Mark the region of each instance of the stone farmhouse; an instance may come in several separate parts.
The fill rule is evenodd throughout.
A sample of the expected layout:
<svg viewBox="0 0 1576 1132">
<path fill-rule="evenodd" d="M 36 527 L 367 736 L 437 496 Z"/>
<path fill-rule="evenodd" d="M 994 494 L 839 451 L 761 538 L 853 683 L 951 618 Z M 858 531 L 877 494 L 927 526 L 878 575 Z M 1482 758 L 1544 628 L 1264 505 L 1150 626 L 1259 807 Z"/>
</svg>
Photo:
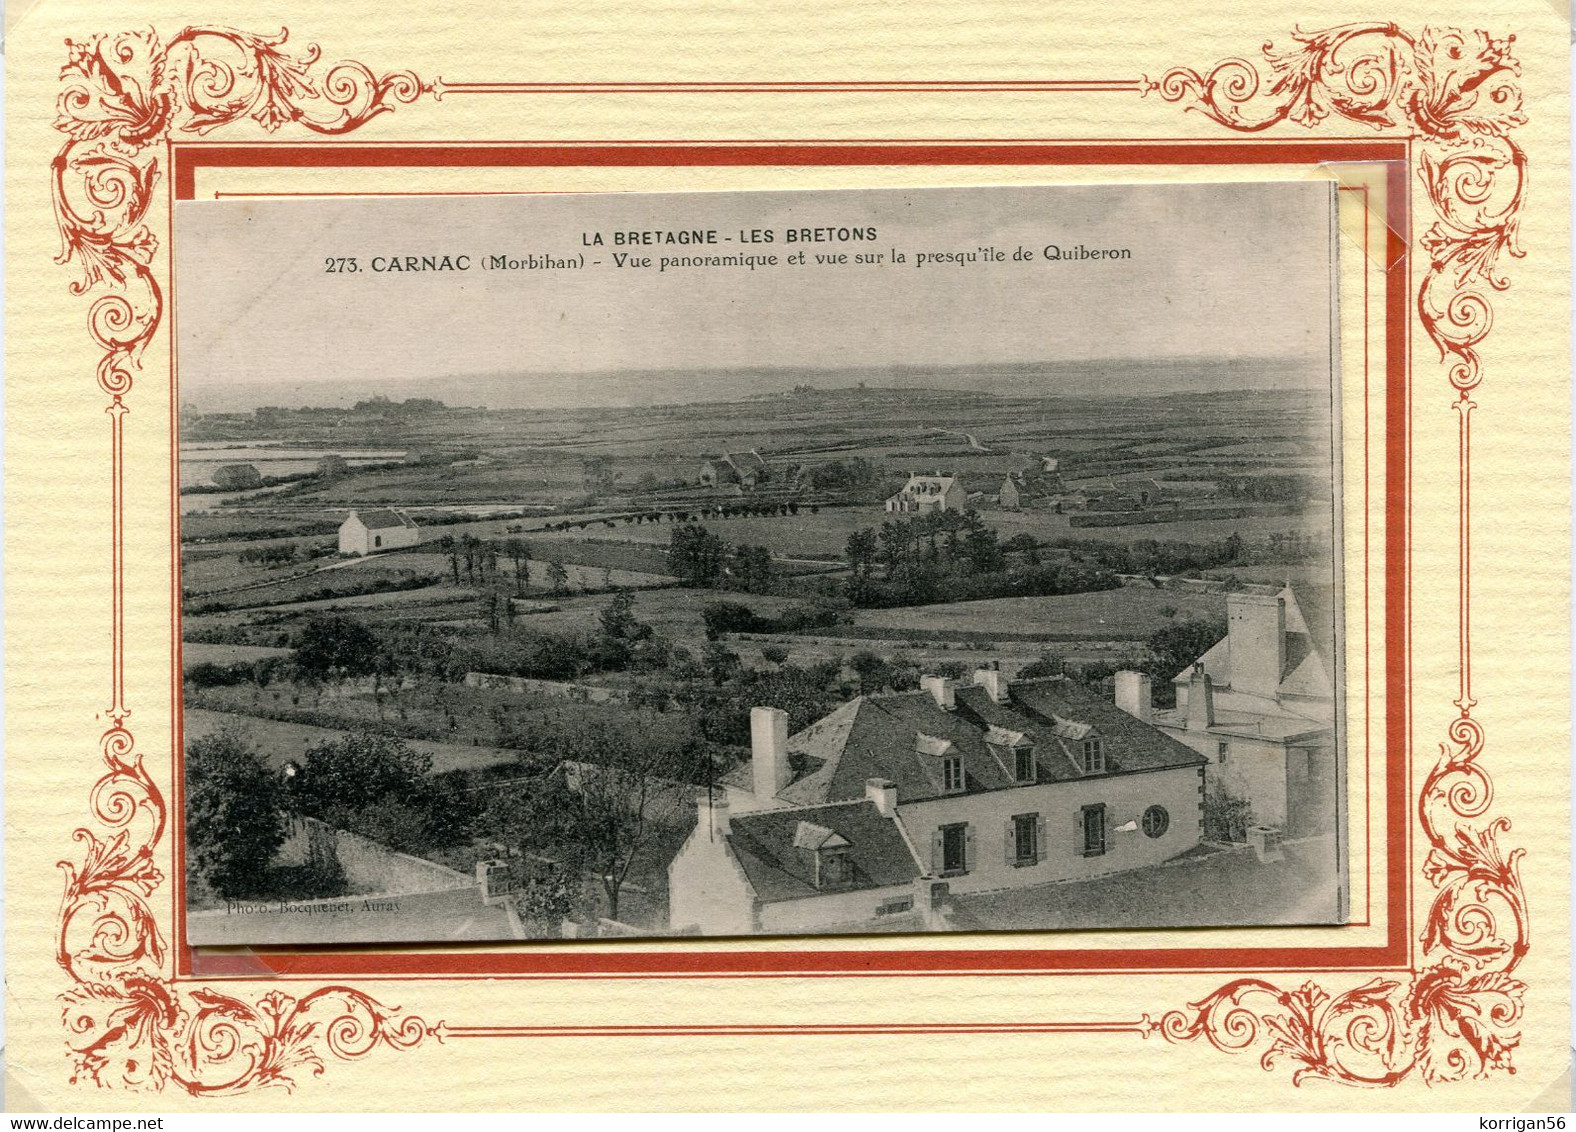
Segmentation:
<svg viewBox="0 0 1576 1132">
<path fill-rule="evenodd" d="M 922 927 L 952 893 L 986 892 L 1090 877 L 1157 864 L 1195 847 L 1201 839 L 1204 756 L 1061 676 L 1010 683 L 994 665 L 977 670 L 970 686 L 927 675 L 919 692 L 859 697 L 790 737 L 785 712 L 771 707 L 752 709 L 752 759 L 723 780 L 721 795 L 699 809 L 697 825 L 669 867 L 671 927 L 710 934 L 871 930 L 917 919 Z"/>
<path fill-rule="evenodd" d="M 415 546 L 419 540 L 419 527 L 404 514 L 391 509 L 381 508 L 360 512 L 352 510 L 339 528 L 339 550 L 340 554 L 366 555 L 399 548 Z"/>
<path fill-rule="evenodd" d="M 1208 758 L 1210 780 L 1249 802 L 1256 824 L 1282 829 L 1286 837 L 1300 837 L 1335 830 L 1345 767 L 1336 735 L 1334 619 L 1313 588 L 1254 587 L 1227 596 L 1227 635 L 1174 678 L 1176 709 L 1153 710 L 1148 678 L 1135 673 L 1117 674 L 1117 704 Z"/>
<path fill-rule="evenodd" d="M 1007 474 L 996 491 L 1001 509 L 1015 511 L 1030 507 L 1044 505 L 1064 490 L 1060 477 L 1055 472 L 1028 472 Z"/>
<path fill-rule="evenodd" d="M 966 488 L 957 476 L 945 475 L 939 472 L 931 475 L 910 474 L 908 481 L 900 491 L 886 500 L 885 509 L 888 513 L 921 514 L 939 511 L 964 512 L 968 507 L 968 496 Z"/>
<path fill-rule="evenodd" d="M 704 461 L 700 467 L 698 481 L 704 487 L 723 487 L 735 485 L 748 489 L 766 481 L 770 475 L 766 461 L 755 450 L 737 455 L 725 452 L 721 456 Z"/>
</svg>

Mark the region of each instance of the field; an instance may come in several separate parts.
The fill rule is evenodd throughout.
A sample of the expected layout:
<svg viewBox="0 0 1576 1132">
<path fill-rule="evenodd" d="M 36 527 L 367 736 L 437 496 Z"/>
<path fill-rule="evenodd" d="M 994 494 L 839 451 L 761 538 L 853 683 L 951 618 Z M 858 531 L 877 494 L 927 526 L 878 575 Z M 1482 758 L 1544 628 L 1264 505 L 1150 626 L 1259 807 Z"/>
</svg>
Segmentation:
<svg viewBox="0 0 1576 1132">
<path fill-rule="evenodd" d="M 308 748 L 326 742 L 345 738 L 347 731 L 260 718 L 255 716 L 189 707 L 184 713 L 184 734 L 187 742 L 227 727 L 240 728 L 263 751 L 270 766 L 277 770 L 293 759 L 299 759 Z M 409 746 L 432 756 L 434 773 L 458 770 L 471 770 L 519 762 L 520 752 L 508 749 L 441 743 L 412 739 L 406 741 Z"/>
<path fill-rule="evenodd" d="M 212 664 L 226 666 L 291 655 L 289 649 L 263 646 L 212 644 L 196 642 L 182 642 L 181 653 L 183 669 L 200 664 Z"/>
<path fill-rule="evenodd" d="M 657 751 L 671 780 L 702 784 L 747 756 L 751 706 L 780 703 L 802 728 L 853 696 L 911 689 L 918 674 L 997 664 L 1010 678 L 1052 653 L 1092 690 L 1115 668 L 1172 659 L 1147 652 L 1157 630 L 1194 619 L 1223 620 L 1227 595 L 1138 584 L 1109 589 L 1118 574 L 1213 575 L 1227 588 L 1247 579 L 1275 581 L 1307 563 L 1331 528 L 1323 401 L 1315 394 L 1254 391 L 1128 396 L 1047 396 L 1061 370 L 1050 366 L 974 373 L 938 389 L 945 375 L 917 374 L 914 388 L 842 386 L 709 401 L 700 377 L 691 403 L 610 409 L 453 408 L 380 399 L 360 404 L 199 414 L 182 432 L 208 446 L 187 455 L 183 473 L 200 480 L 225 444 L 224 458 L 406 453 L 406 458 L 248 493 L 188 495 L 181 500 L 184 666 L 215 665 L 185 682 L 185 739 L 240 726 L 277 770 L 316 744 L 353 734 L 397 735 L 432 758 L 433 771 L 491 772 L 501 778 L 579 760 L 617 764 Z M 566 836 L 557 823 L 509 813 L 521 797 L 496 791 L 456 825 L 419 822 L 402 808 L 366 803 L 350 826 L 378 841 L 467 867 L 507 835 L 537 854 L 558 852 L 535 839 Z M 908 518 L 883 507 L 912 472 L 956 474 L 980 522 L 950 539 L 918 527 L 919 552 L 892 536 Z M 418 545 L 362 558 L 339 558 L 336 532 L 350 509 L 396 508 L 419 527 Z M 667 863 L 690 827 L 688 813 L 636 862 L 622 918 L 662 922 Z M 699 476 L 725 452 L 759 454 L 763 484 L 700 485 Z M 1073 515 L 1108 517 L 1106 493 L 1133 493 L 1132 481 L 1157 481 L 1136 521 L 1074 527 Z M 1069 897 L 1104 915 L 1114 893 L 1149 898 L 1143 877 L 1122 888 L 1037 893 L 1052 905 Z M 985 927 L 1056 915 L 985 898 L 978 903 Z M 850 535 L 891 525 L 876 561 L 846 562 Z M 528 692 L 466 684 L 472 670 L 542 681 Z M 918 605 L 938 597 L 1082 588 L 1088 592 Z M 713 534 L 668 557 L 674 534 L 693 514 Z M 1028 510 L 1000 508 L 1003 478 L 1024 472 Z M 721 621 L 706 608 L 727 601 L 758 615 Z M 279 565 L 242 561 L 260 548 L 291 549 Z M 529 565 L 522 587 L 509 555 L 511 542 Z M 736 392 L 740 374 L 716 380 Z"/>
<path fill-rule="evenodd" d="M 1233 519 L 1183 519 L 1176 521 L 1079 528 L 1070 525 L 1070 515 L 1041 510 L 1014 511 L 982 510 L 986 522 L 997 529 L 1004 541 L 1024 532 L 1043 542 L 1061 539 L 1088 539 L 1124 543 L 1146 540 L 1195 541 L 1224 539 L 1236 532 L 1246 538 L 1264 538 L 1276 533 L 1329 531 L 1329 507 L 1315 505 L 1297 514 L 1265 514 Z M 841 559 L 850 534 L 865 528 L 878 528 L 892 517 L 877 506 L 858 507 L 822 507 L 818 513 L 781 517 L 743 517 L 705 520 L 704 525 L 733 544 L 765 545 L 775 554 L 801 560 Z M 618 528 L 618 541 L 633 540 L 655 546 L 666 546 L 672 534 L 668 524 Z M 593 530 L 577 538 L 598 542 L 602 537 Z"/>
<path fill-rule="evenodd" d="M 1094 640 L 1141 640 L 1172 619 L 1224 619 L 1226 602 L 1224 594 L 1196 594 L 1163 589 L 1125 587 L 1114 590 L 1057 596 L 996 599 L 896 609 L 861 611 L 855 621 L 861 628 L 890 628 L 931 631 L 939 635 L 953 629 L 978 633 L 1045 633 L 1050 640 L 1083 637 Z"/>
</svg>

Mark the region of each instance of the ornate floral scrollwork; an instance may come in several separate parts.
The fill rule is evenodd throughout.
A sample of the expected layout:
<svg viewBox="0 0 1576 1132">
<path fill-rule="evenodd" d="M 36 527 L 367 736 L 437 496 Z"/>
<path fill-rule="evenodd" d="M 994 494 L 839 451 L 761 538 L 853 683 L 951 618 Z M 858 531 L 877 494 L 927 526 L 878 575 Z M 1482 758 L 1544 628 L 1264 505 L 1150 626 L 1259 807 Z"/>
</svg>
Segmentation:
<svg viewBox="0 0 1576 1132">
<path fill-rule="evenodd" d="M 1289 50 L 1265 44 L 1263 65 L 1241 58 L 1225 60 L 1205 74 L 1185 67 L 1173 69 L 1147 87 L 1234 130 L 1257 132 L 1288 122 L 1312 129 L 1332 116 L 1379 129 L 1404 129 L 1423 143 L 1419 174 L 1437 217 L 1420 242 L 1431 261 L 1417 298 L 1419 318 L 1444 358 L 1452 361 L 1450 379 L 1457 389 L 1471 389 L 1481 378 L 1477 348 L 1492 323 L 1489 294 L 1509 286 L 1499 267 L 1501 256 L 1521 257 L 1517 227 L 1526 184 L 1526 156 L 1509 134 L 1526 121 L 1518 85 L 1519 66 L 1509 51 L 1515 38 L 1493 39 L 1486 32 L 1428 27 L 1417 39 L 1392 24 L 1351 24 L 1315 33 L 1294 32 Z"/>
<path fill-rule="evenodd" d="M 287 32 L 265 36 L 219 27 L 188 27 L 166 42 L 150 30 L 69 42 L 54 126 L 67 138 L 51 163 L 51 192 L 61 246 L 55 262 L 78 267 L 71 293 L 95 296 L 87 316 L 88 333 L 101 352 L 97 382 L 110 401 L 115 529 L 111 724 L 100 739 L 105 770 L 92 791 L 89 810 L 98 827 L 75 830 L 80 859 L 61 862 L 65 883 L 57 937 L 57 961 L 75 985 L 61 997 L 76 1079 L 108 1086 L 161 1089 L 173 1084 L 197 1096 L 292 1084 L 292 1070 L 322 1071 L 324 1053 L 354 1059 L 380 1046 L 402 1049 L 442 1030 L 413 1017 L 400 1018 L 361 991 L 327 987 L 297 999 L 275 992 L 252 1004 L 205 989 L 182 990 L 166 968 L 168 949 L 149 901 L 166 878 L 154 862 L 168 828 L 167 804 L 127 726 L 122 679 L 120 502 L 123 422 L 140 359 L 163 321 L 164 296 L 152 265 L 159 246 L 148 220 L 160 174 L 156 145 L 171 136 L 196 135 L 249 121 L 267 132 L 291 124 L 319 134 L 343 134 L 432 90 L 411 72 L 377 75 L 359 62 L 337 63 L 318 75 L 319 50 L 313 45 L 296 55 L 283 50 Z"/>
<path fill-rule="evenodd" d="M 1391 24 L 1352 24 L 1314 33 L 1296 32 L 1287 51 L 1264 45 L 1264 64 L 1230 58 L 1207 72 L 1175 68 L 1147 87 L 1232 129 L 1257 132 L 1288 122 L 1311 128 L 1332 116 L 1374 127 L 1408 132 L 1422 147 L 1418 172 L 1436 218 L 1419 242 L 1429 262 L 1417 295 L 1417 315 L 1446 363 L 1461 430 L 1462 560 L 1460 710 L 1416 801 L 1420 828 L 1430 847 L 1422 875 L 1437 890 L 1421 931 L 1422 956 L 1408 983 L 1380 979 L 1335 996 L 1311 983 L 1291 993 L 1259 979 L 1238 980 L 1154 1024 L 1171 1041 L 1207 1040 L 1220 1049 L 1242 1050 L 1266 1041 L 1265 1067 L 1285 1058 L 1300 1063 L 1293 1080 L 1313 1078 L 1360 1086 L 1389 1086 L 1415 1073 L 1428 1083 L 1511 1070 L 1526 986 L 1512 974 L 1528 952 L 1530 931 L 1519 867 L 1525 851 L 1501 846 L 1510 820 L 1489 816 L 1494 786 L 1482 764 L 1483 728 L 1471 715 L 1467 539 L 1471 393 L 1483 379 L 1478 347 L 1492 326 L 1491 294 L 1509 287 L 1500 259 L 1524 255 L 1516 239 L 1527 179 L 1527 158 L 1510 133 L 1525 122 L 1510 37 L 1499 41 L 1482 32 L 1429 27 L 1417 39 Z"/>
</svg>

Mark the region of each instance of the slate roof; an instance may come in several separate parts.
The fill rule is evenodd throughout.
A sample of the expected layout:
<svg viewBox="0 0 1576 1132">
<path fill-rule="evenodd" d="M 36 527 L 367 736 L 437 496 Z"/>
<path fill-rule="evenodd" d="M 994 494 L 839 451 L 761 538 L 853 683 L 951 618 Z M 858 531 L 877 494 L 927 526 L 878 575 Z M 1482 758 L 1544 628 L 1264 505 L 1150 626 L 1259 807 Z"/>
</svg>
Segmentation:
<svg viewBox="0 0 1576 1132">
<path fill-rule="evenodd" d="M 1034 746 L 1039 783 L 1082 779 L 1081 742 L 1094 734 L 1102 741 L 1107 775 L 1204 765 L 1202 755 L 1062 677 L 1010 682 L 1008 703 L 996 704 L 981 686 L 957 688 L 954 712 L 941 709 L 927 691 L 855 699 L 790 738 L 788 746 L 793 780 L 777 795 L 781 800 L 801 806 L 863 799 L 867 778 L 885 778 L 897 784 L 900 805 L 945 796 L 940 759 L 953 752 L 963 758 L 966 793 L 1019 787 L 1003 733 L 1019 733 Z M 728 775 L 730 783 L 749 788 L 749 766 Z"/>
<path fill-rule="evenodd" d="M 414 528 L 416 524 L 398 512 L 387 508 L 359 510 L 354 512 L 364 526 L 370 530 L 380 530 L 398 528 Z"/>
<path fill-rule="evenodd" d="M 922 872 L 894 820 L 883 816 L 872 802 L 864 800 L 842 804 L 753 812 L 731 818 L 729 843 L 759 899 L 768 903 L 822 895 L 829 891 L 847 891 L 909 884 Z M 829 890 L 815 886 L 815 850 L 803 844 L 825 835 L 825 848 L 839 847 L 852 865 L 852 882 Z M 847 843 L 846 848 L 836 845 L 839 839 Z M 807 825 L 817 832 L 802 830 Z"/>
</svg>

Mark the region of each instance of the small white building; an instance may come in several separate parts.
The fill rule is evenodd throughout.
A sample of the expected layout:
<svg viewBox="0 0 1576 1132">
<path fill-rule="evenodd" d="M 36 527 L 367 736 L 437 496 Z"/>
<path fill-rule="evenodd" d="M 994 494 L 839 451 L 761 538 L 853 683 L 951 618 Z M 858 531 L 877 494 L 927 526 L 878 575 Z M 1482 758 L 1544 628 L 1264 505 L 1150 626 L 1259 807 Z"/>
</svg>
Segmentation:
<svg viewBox="0 0 1576 1132">
<path fill-rule="evenodd" d="M 886 500 L 885 509 L 889 513 L 920 514 L 939 511 L 964 512 L 968 507 L 967 491 L 955 476 L 938 473 L 931 475 L 911 474 L 908 481 L 900 491 Z"/>
<path fill-rule="evenodd" d="M 1117 703 L 1125 710 L 1209 759 L 1208 780 L 1250 803 L 1257 824 L 1283 828 L 1288 837 L 1303 837 L 1335 829 L 1345 768 L 1336 734 L 1333 613 L 1315 589 L 1286 587 L 1274 591 L 1256 587 L 1227 596 L 1227 635 L 1174 678 L 1176 709 L 1153 709 L 1149 677 L 1130 672 L 1117 674 Z"/>
<path fill-rule="evenodd" d="M 341 554 L 367 555 L 400 548 L 415 546 L 419 540 L 418 525 L 401 513 L 387 507 L 359 512 L 353 509 L 339 528 L 339 550 Z"/>
</svg>

